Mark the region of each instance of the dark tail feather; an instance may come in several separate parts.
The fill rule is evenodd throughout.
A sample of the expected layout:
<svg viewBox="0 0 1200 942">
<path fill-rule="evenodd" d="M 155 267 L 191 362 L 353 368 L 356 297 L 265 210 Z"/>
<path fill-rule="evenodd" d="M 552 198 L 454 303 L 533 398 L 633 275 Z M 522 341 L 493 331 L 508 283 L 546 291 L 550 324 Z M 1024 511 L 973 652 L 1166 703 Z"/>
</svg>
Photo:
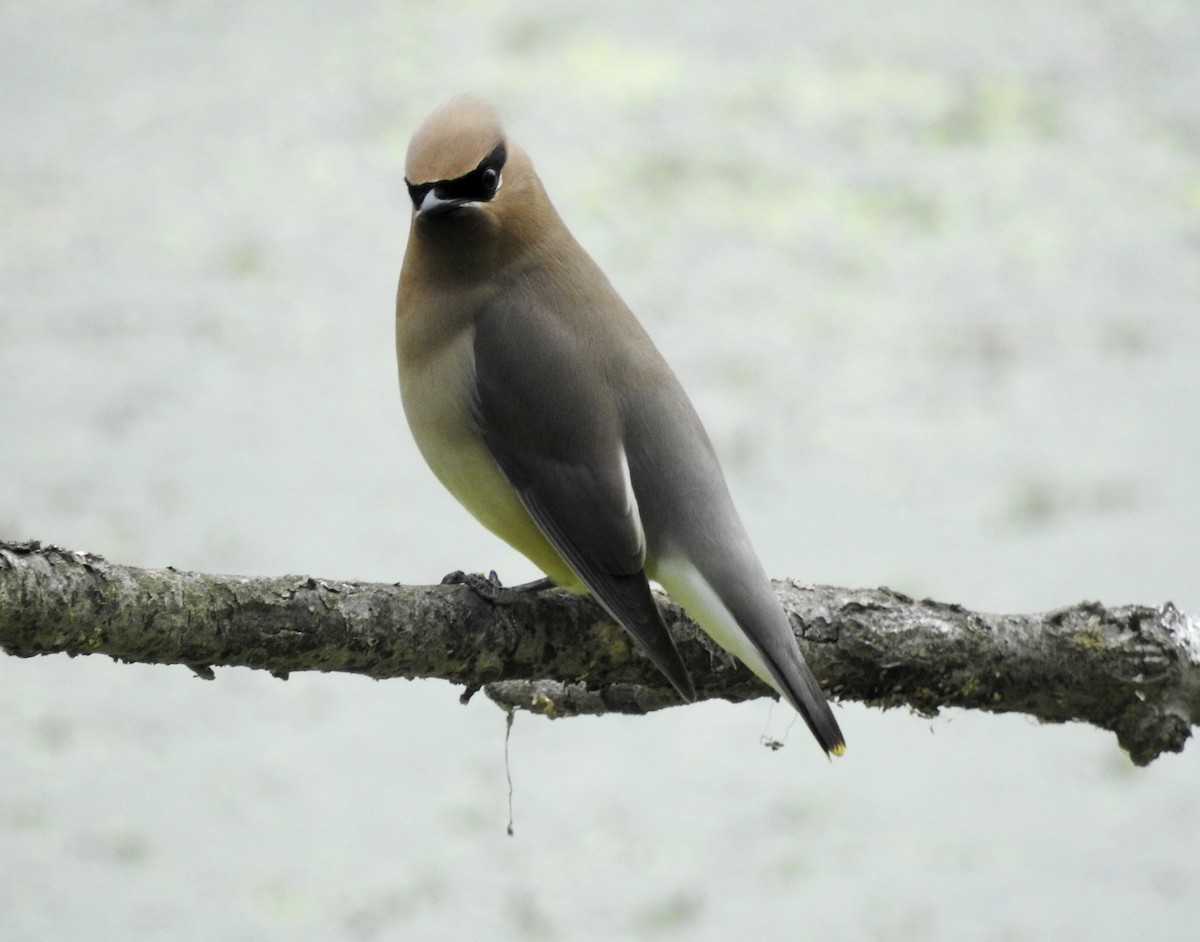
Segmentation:
<svg viewBox="0 0 1200 942">
<path fill-rule="evenodd" d="M 796 650 L 794 660 L 790 658 L 789 670 L 783 669 L 763 652 L 767 666 L 785 693 L 786 698 L 798 712 L 826 754 L 841 756 L 845 750 L 845 740 L 824 693 L 800 652 Z"/>
</svg>

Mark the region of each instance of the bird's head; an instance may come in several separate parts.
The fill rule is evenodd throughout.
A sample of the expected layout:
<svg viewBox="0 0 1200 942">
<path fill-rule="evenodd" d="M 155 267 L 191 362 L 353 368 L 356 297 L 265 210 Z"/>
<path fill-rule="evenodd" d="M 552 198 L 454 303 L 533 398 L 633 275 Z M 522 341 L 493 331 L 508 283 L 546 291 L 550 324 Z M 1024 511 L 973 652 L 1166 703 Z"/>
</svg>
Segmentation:
<svg viewBox="0 0 1200 942">
<path fill-rule="evenodd" d="M 493 108 L 475 95 L 460 95 L 443 104 L 424 121 L 413 135 L 407 152 L 405 180 L 412 202 L 415 219 L 429 224 L 452 219 L 479 221 L 480 214 L 491 217 L 501 210 L 501 195 L 511 175 L 511 148 Z"/>
</svg>

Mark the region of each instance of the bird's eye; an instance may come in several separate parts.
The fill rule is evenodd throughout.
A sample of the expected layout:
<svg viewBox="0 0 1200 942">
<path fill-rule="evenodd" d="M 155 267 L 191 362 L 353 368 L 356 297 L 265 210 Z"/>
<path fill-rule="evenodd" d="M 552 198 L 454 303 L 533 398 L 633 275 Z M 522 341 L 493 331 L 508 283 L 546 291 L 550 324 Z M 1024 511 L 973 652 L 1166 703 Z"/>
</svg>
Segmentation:
<svg viewBox="0 0 1200 942">
<path fill-rule="evenodd" d="M 487 167 L 482 171 L 481 179 L 483 186 L 490 192 L 495 192 L 498 188 L 500 180 L 500 175 L 498 170 L 493 167 Z"/>
</svg>

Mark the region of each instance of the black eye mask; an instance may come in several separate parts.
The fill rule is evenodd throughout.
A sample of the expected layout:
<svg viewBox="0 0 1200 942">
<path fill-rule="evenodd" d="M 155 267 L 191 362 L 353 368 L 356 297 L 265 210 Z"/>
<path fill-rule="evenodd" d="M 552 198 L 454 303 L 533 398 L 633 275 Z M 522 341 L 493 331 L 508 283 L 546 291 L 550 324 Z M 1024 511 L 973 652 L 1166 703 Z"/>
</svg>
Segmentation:
<svg viewBox="0 0 1200 942">
<path fill-rule="evenodd" d="M 438 199 L 457 205 L 469 202 L 488 202 L 494 197 L 501 184 L 501 173 L 507 158 L 506 144 L 502 141 L 471 171 L 455 179 L 416 184 L 406 181 L 410 197 L 415 207 L 419 208 L 430 190 L 435 190 Z"/>
</svg>

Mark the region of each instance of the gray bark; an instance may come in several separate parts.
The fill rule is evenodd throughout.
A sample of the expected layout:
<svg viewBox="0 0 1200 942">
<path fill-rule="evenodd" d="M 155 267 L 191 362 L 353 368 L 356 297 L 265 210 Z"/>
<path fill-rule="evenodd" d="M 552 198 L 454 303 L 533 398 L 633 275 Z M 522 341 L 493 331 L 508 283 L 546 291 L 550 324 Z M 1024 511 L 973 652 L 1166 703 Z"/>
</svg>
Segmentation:
<svg viewBox="0 0 1200 942">
<path fill-rule="evenodd" d="M 33 543 L 0 543 L 0 648 L 12 656 L 103 654 L 124 662 L 184 664 L 211 679 L 213 666 L 234 665 L 269 671 L 282 678 L 298 670 L 343 671 L 375 677 L 435 677 L 466 685 L 465 699 L 482 687 L 500 705 L 557 717 L 611 712 L 640 713 L 680 703 L 661 675 L 593 602 L 558 590 L 521 594 L 494 604 L 462 585 L 410 586 L 317 579 L 305 576 L 253 578 L 118 566 L 96 556 Z M 1036 615 L 991 615 L 881 589 L 846 589 L 785 581 L 775 583 L 811 667 L 832 697 L 885 708 L 903 706 L 929 716 L 946 707 L 1024 713 L 1046 722 L 1083 721 L 1113 732 L 1134 762 L 1144 766 L 1165 751 L 1180 751 L 1200 717 L 1200 621 L 1183 616 L 1173 605 L 1108 607 L 1088 602 Z M 701 697 L 742 701 L 772 692 L 716 647 L 663 595 L 659 601 Z"/>
</svg>

